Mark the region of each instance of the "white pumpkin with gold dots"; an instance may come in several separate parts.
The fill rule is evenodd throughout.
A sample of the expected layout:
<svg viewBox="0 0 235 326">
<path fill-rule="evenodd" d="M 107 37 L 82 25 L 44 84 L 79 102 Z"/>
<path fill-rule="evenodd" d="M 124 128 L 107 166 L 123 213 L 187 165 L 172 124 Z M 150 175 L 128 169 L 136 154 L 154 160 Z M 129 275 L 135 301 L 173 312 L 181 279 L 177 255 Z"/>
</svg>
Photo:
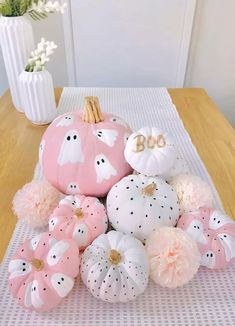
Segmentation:
<svg viewBox="0 0 235 326">
<path fill-rule="evenodd" d="M 136 175 L 132 174 L 124 178 L 114 185 L 108 194 L 107 199 L 107 212 L 109 220 L 114 229 L 124 233 L 132 235 L 144 242 L 145 242 L 149 235 L 159 227 L 162 226 L 175 226 L 179 217 L 179 210 L 177 194 L 172 187 L 159 177 L 148 177 L 140 174 Z"/>
<path fill-rule="evenodd" d="M 103 234 L 96 238 L 91 245 L 87 247 L 83 254 L 81 264 L 81 276 L 84 283 L 93 296 L 104 301 L 115 303 L 116 302 L 126 302 L 134 299 L 144 291 L 148 283 L 149 272 L 147 255 L 143 245 L 140 241 L 131 236 L 125 235 L 123 233 L 115 231 L 111 231 L 106 234 Z"/>
<path fill-rule="evenodd" d="M 168 171 L 174 165 L 177 155 L 177 151 L 173 140 L 169 134 L 155 127 L 144 127 L 129 136 L 124 152 L 126 160 L 134 170 L 145 175 L 150 176 L 160 175 Z"/>
</svg>

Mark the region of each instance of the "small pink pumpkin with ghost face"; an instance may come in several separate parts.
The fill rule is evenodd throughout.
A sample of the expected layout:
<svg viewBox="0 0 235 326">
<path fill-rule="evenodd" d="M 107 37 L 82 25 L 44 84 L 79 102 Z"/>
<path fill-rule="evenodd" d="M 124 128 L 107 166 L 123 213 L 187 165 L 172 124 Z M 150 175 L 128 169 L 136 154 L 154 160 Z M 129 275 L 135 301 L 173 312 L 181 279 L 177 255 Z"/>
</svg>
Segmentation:
<svg viewBox="0 0 235 326">
<path fill-rule="evenodd" d="M 201 265 L 205 266 L 212 269 L 216 269 L 226 267 L 226 266 L 235 262 L 235 222 L 226 215 L 219 211 L 209 208 L 200 208 L 199 210 L 182 215 L 177 226 L 187 232 L 191 238 L 195 240 L 197 244 L 202 257 L 201 258 Z"/>
<path fill-rule="evenodd" d="M 20 305 L 26 308 L 40 312 L 46 311 L 51 309 L 58 305 L 62 300 L 72 289 L 77 275 L 79 271 L 79 253 L 75 241 L 71 239 L 65 239 L 57 240 L 52 237 L 51 233 L 43 233 L 36 236 L 30 240 L 26 240 L 20 247 L 9 263 L 9 283 L 10 289 L 13 295 L 17 300 Z"/>
<path fill-rule="evenodd" d="M 97 198 L 91 197 L 87 197 L 80 195 L 75 195 L 77 196 L 70 195 L 61 200 L 58 207 L 54 211 L 49 220 L 49 229 L 57 238 L 63 236 L 74 239 L 79 249 L 85 249 L 94 239 L 107 230 L 107 224 L 108 226 L 106 211 L 104 206 Z"/>
<path fill-rule="evenodd" d="M 102 113 L 99 105 L 98 98 L 94 97 L 87 97 L 85 100 L 85 106 L 84 113 L 78 112 L 73 112 L 67 113 L 57 118 L 48 128 L 43 136 L 39 149 L 39 160 L 42 167 L 43 173 L 49 182 L 57 189 L 66 194 L 81 194 L 89 196 L 101 197 L 106 195 L 112 186 L 123 177 L 132 171 L 131 167 L 125 162 L 124 153 L 125 144 L 131 132 L 131 130 L 124 120 L 111 114 Z"/>
</svg>

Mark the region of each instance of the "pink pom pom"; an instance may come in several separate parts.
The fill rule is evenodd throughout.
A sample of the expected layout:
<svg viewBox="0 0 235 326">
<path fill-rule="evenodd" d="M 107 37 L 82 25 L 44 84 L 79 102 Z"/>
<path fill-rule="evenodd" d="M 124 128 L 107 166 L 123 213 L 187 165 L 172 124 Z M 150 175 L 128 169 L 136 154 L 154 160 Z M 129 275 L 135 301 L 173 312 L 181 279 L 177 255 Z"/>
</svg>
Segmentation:
<svg viewBox="0 0 235 326">
<path fill-rule="evenodd" d="M 181 215 L 188 212 L 196 210 L 201 207 L 211 207 L 212 205 L 213 198 L 211 190 L 208 184 L 199 177 L 191 174 L 187 175 L 185 174 L 181 174 L 174 178 L 170 183 L 176 192 L 179 200 L 180 214 Z"/>
<path fill-rule="evenodd" d="M 197 272 L 200 265 L 200 254 L 196 244 L 183 230 L 177 228 L 167 227 L 162 227 L 151 234 L 146 244 L 146 249 L 148 254 L 150 266 L 150 276 L 154 282 L 164 287 L 173 288 L 184 285 L 190 281 Z"/>
<path fill-rule="evenodd" d="M 21 188 L 15 195 L 13 201 L 13 211 L 18 218 L 24 222 L 35 228 L 40 227 L 46 226 L 48 224 L 48 220 L 51 214 L 55 208 L 58 204 L 61 198 L 61 194 L 53 187 L 46 181 L 32 181 Z"/>
</svg>

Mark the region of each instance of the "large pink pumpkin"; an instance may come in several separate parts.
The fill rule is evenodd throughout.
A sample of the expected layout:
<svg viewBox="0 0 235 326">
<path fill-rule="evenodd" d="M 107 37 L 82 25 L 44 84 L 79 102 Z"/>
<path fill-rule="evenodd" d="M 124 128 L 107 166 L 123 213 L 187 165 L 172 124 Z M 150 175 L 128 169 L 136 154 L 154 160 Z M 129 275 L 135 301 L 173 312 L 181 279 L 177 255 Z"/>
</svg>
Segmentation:
<svg viewBox="0 0 235 326">
<path fill-rule="evenodd" d="M 97 237 L 101 234 L 106 232 L 108 223 L 107 218 L 106 211 L 104 206 L 97 198 L 91 197 L 87 197 L 80 195 L 72 196 L 74 195 L 69 195 L 60 201 L 59 205 L 54 211 L 51 216 L 49 220 L 49 231 L 57 237 L 65 236 L 69 238 L 73 238 L 76 242 L 79 248 L 83 250 Z"/>
<path fill-rule="evenodd" d="M 202 256 L 201 261 L 201 265 L 205 266 L 212 269 L 222 268 L 234 262 L 235 262 L 235 225 L 234 221 L 220 211 L 209 208 L 200 208 L 199 210 L 182 215 L 177 226 L 184 230 L 189 234 L 191 238 L 195 240 Z"/>
<path fill-rule="evenodd" d="M 30 240 L 26 240 L 20 247 L 9 263 L 9 284 L 11 292 L 21 306 L 33 310 L 41 312 L 49 310 L 58 305 L 61 301 L 71 290 L 74 284 L 74 278 L 78 275 L 79 269 L 79 253 L 75 241 L 71 239 L 67 239 L 57 240 L 53 238 L 51 233 L 43 233 L 36 236 Z"/>
<path fill-rule="evenodd" d="M 39 150 L 39 159 L 45 176 L 51 184 L 65 194 L 75 194 L 79 193 L 84 195 L 98 197 L 105 196 L 112 186 L 123 177 L 132 171 L 131 167 L 126 163 L 124 156 L 124 147 L 131 130 L 124 120 L 111 114 L 101 113 L 97 98 L 91 97 L 86 98 L 84 113 L 78 112 L 73 112 L 67 113 L 57 118 L 47 129 L 42 138 Z"/>
</svg>

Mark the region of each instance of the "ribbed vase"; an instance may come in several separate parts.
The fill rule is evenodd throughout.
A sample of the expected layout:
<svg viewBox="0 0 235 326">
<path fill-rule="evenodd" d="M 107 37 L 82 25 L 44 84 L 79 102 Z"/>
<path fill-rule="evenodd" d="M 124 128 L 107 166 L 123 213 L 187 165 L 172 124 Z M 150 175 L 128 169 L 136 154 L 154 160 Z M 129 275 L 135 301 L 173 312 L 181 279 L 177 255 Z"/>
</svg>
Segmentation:
<svg viewBox="0 0 235 326">
<path fill-rule="evenodd" d="M 27 18 L 23 16 L 17 17 L 0 17 L 0 41 L 7 75 L 12 98 L 13 103 L 15 107 L 18 111 L 23 112 L 19 88 L 19 75 L 24 69 L 28 59 L 31 52 L 34 48 L 34 42 L 32 26 L 30 22 Z"/>
<path fill-rule="evenodd" d="M 47 70 L 45 70 L 38 72 L 28 72 L 24 71 L 20 74 L 19 78 L 21 97 L 23 108 L 26 116 L 32 123 L 37 124 L 47 124 L 51 122 L 55 118 L 56 114 L 56 105 L 52 78 L 50 74 Z"/>
</svg>

